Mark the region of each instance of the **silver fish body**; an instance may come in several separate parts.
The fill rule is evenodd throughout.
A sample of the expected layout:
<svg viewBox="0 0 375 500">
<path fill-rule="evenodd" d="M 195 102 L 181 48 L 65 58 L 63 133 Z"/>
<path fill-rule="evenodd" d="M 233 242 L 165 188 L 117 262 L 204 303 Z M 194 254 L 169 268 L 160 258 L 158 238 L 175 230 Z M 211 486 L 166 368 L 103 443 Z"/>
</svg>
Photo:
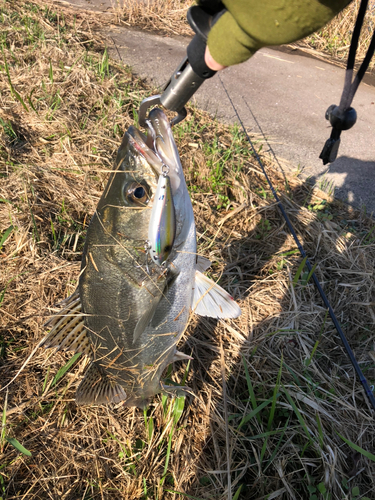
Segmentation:
<svg viewBox="0 0 375 500">
<path fill-rule="evenodd" d="M 196 253 L 196 235 L 193 211 L 177 150 L 168 120 L 161 110 L 155 109 L 150 112 L 148 124 L 149 132 L 147 137 L 132 126 L 125 134 L 116 159 L 116 169 L 111 175 L 89 226 L 83 254 L 78 290 L 64 302 L 62 311 L 48 322 L 50 330 L 40 345 L 84 353 L 90 356 L 92 362 L 77 391 L 76 400 L 78 404 L 98 404 L 123 401 L 125 405 L 144 407 L 150 398 L 164 389 L 160 379 L 164 370 L 172 361 L 190 358 L 175 349 L 187 325 L 190 312 L 195 309 L 198 314 L 214 317 L 237 317 L 241 310 L 228 293 L 201 273 L 210 264 L 207 259 L 199 260 Z M 171 243 L 165 264 L 162 268 L 159 260 L 147 258 L 146 241 L 155 234 L 155 221 L 161 219 L 172 236 L 168 238 Z M 168 167 L 168 195 L 170 199 L 165 207 L 155 196 L 162 184 L 164 166 Z M 171 201 L 175 216 L 171 217 Z"/>
<path fill-rule="evenodd" d="M 96 211 L 87 238 L 79 287 L 83 311 L 86 315 L 85 322 L 94 348 L 95 358 L 102 369 L 124 388 L 127 395 L 127 404 L 140 404 L 161 390 L 160 379 L 163 370 L 173 359 L 178 341 L 186 325 L 191 305 L 194 274 L 194 261 L 196 250 L 195 226 L 193 216 L 179 222 L 180 228 L 189 235 L 177 251 L 176 247 L 169 249 L 170 261 L 174 264 L 164 273 L 159 268 L 159 262 L 150 263 L 147 270 L 144 261 L 145 257 L 142 248 L 150 233 L 149 229 L 153 211 L 148 206 L 137 208 L 137 202 L 133 203 L 128 199 L 124 200 L 120 197 L 132 183 L 147 186 L 149 195 L 157 194 L 157 175 L 134 145 L 133 140 L 126 134 L 116 162 L 119 168 L 110 180 Z M 168 206 L 173 203 L 170 191 Z M 190 274 L 181 271 L 190 268 Z M 84 394 L 78 393 L 84 401 Z"/>
</svg>

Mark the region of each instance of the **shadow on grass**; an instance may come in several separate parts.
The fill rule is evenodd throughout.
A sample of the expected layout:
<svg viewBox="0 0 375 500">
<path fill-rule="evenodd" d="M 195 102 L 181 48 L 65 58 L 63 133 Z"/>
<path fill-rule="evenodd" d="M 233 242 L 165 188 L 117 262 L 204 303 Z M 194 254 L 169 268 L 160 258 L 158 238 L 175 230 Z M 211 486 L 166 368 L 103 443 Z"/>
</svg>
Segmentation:
<svg viewBox="0 0 375 500">
<path fill-rule="evenodd" d="M 205 440 L 202 452 L 206 456 L 202 463 L 210 463 L 211 470 L 199 466 L 196 479 L 186 492 L 196 498 L 228 498 L 228 460 L 226 446 L 229 438 L 229 461 L 232 494 L 244 499 L 277 498 L 324 498 L 341 499 L 356 487 L 365 495 L 374 487 L 373 464 L 338 437 L 338 433 L 367 450 L 371 450 L 371 435 L 362 435 L 359 439 L 356 429 L 370 418 L 369 405 L 346 353 L 296 247 L 272 199 L 261 192 L 259 217 L 254 227 L 243 238 L 235 237 L 228 240 L 227 233 L 217 237 L 215 247 L 226 264 L 220 282 L 242 305 L 242 316 L 237 320 L 217 321 L 200 317 L 194 325 L 194 332 L 187 339 L 184 350 L 194 357 L 189 384 L 202 402 L 201 407 L 208 411 L 210 433 Z M 374 338 L 371 313 L 373 241 L 372 224 L 362 214 L 343 204 L 329 201 L 316 195 L 307 182 L 288 186 L 288 197 L 281 195 L 283 203 L 312 264 L 317 263 L 316 273 L 370 384 L 375 382 L 375 366 L 366 352 L 372 349 Z M 221 342 L 224 348 L 227 391 L 224 399 L 221 372 Z M 201 217 L 197 217 L 198 232 L 207 234 L 207 228 Z M 232 221 L 229 231 L 235 232 L 241 225 Z M 225 406 L 229 416 L 229 423 L 225 418 Z"/>
</svg>

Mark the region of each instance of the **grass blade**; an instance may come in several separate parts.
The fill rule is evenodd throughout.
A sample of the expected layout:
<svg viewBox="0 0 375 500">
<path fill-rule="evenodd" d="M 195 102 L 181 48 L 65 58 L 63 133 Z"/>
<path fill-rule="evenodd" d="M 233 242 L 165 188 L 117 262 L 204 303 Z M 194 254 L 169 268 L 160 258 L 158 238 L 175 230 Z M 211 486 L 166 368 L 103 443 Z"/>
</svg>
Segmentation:
<svg viewBox="0 0 375 500">
<path fill-rule="evenodd" d="M 308 275 L 307 276 L 305 281 L 304 279 L 304 286 L 307 285 L 307 284 L 309 281 L 317 266 L 317 263 L 315 263 L 312 268 Z"/>
<path fill-rule="evenodd" d="M 191 362 L 190 358 L 187 363 L 183 378 L 181 382 L 181 386 L 184 386 L 186 382 L 188 375 L 190 367 Z"/>
<path fill-rule="evenodd" d="M 15 438 L 11 438 L 7 437 L 6 439 L 8 442 L 10 444 L 20 452 L 27 456 L 31 457 L 32 455 L 32 453 L 21 445 L 21 443 Z"/>
<path fill-rule="evenodd" d="M 271 430 L 276 408 L 276 402 L 279 389 L 280 385 L 281 376 L 283 365 L 283 358 L 281 358 L 281 362 L 278 374 L 276 383 L 274 389 L 273 397 L 272 400 L 272 404 L 268 422 L 267 429 L 269 431 Z"/>
<path fill-rule="evenodd" d="M 25 104 L 22 98 L 13 86 L 11 79 L 7 62 L 4 50 L 3 43 L 1 46 L 1 50 L 3 54 L 4 62 L 5 69 L 7 74 L 8 80 L 10 87 L 12 95 L 19 101 L 26 111 L 27 112 L 29 112 L 29 110 Z"/>
<path fill-rule="evenodd" d="M 241 484 L 234 495 L 232 500 L 238 500 L 239 496 L 243 486 L 243 484 Z"/>
<path fill-rule="evenodd" d="M 262 471 L 263 475 L 264 474 L 266 470 L 273 462 L 274 458 L 275 458 L 280 447 L 283 442 L 283 439 L 286 431 L 289 425 L 290 417 L 283 429 L 281 429 L 282 434 L 281 435 L 277 444 L 273 451 L 273 452 L 265 467 Z M 273 433 L 275 433 L 275 434 L 279 432 L 279 430 Z"/>
<path fill-rule="evenodd" d="M 33 213 L 30 206 L 30 212 L 33 225 L 34 231 L 34 235 L 37 242 L 41 241 L 40 240 L 39 234 L 36 223 Z"/>
<path fill-rule="evenodd" d="M 183 412 L 185 403 L 185 397 L 183 396 L 176 398 L 173 410 L 173 416 L 174 424 L 175 426 L 178 422 Z"/>
<path fill-rule="evenodd" d="M 315 343 L 310 356 L 306 363 L 306 366 L 307 368 L 310 364 L 312 360 L 319 345 L 323 332 L 328 315 L 328 308 L 321 328 L 319 336 L 316 342 Z"/>
<path fill-rule="evenodd" d="M 8 393 L 8 389 L 5 396 L 3 412 L 2 417 L 2 427 L 1 431 L 0 442 L 1 452 L 3 452 L 3 450 L 6 438 L 6 413 L 7 409 Z"/>
<path fill-rule="evenodd" d="M 49 62 L 49 78 L 52 85 L 54 82 L 53 73 L 53 69 L 51 59 Z"/>
<path fill-rule="evenodd" d="M 27 100 L 30 106 L 33 110 L 34 112 L 38 114 L 37 110 L 36 109 L 33 104 L 31 99 L 33 94 L 36 89 L 34 88 L 31 92 L 29 96 L 27 96 Z"/>
<path fill-rule="evenodd" d="M 51 384 L 51 388 L 57 384 L 57 383 L 65 374 L 71 367 L 81 355 L 83 353 L 77 353 L 67 362 L 65 366 L 59 369 L 53 380 Z"/>
<path fill-rule="evenodd" d="M 147 415 L 147 411 L 145 408 L 144 413 L 144 418 L 146 431 L 148 439 L 148 442 L 151 443 L 152 441 L 154 430 L 154 423 L 152 415 L 148 418 Z"/>
<path fill-rule="evenodd" d="M 239 425 L 237 429 L 238 430 L 246 423 L 250 420 L 273 401 L 273 398 L 271 398 L 265 401 L 254 410 L 247 415 L 247 416 L 243 418 Z M 280 396 L 280 394 L 279 392 L 276 396 L 276 398 Z"/>
<path fill-rule="evenodd" d="M 245 357 L 242 355 L 243 364 L 245 372 L 246 379 L 248 390 L 250 396 L 250 400 L 252 405 L 253 410 L 256 410 L 257 406 L 256 398 L 249 373 L 246 361 L 245 362 Z M 260 424 L 260 416 L 261 415 L 257 414 L 257 419 Z"/>
<path fill-rule="evenodd" d="M 164 483 L 168 469 L 169 462 L 170 458 L 172 442 L 172 440 L 174 429 L 174 424 L 172 424 L 172 427 L 170 432 L 169 437 L 168 443 L 166 456 L 164 469 L 163 472 L 162 478 L 160 482 L 161 486 Z"/>
<path fill-rule="evenodd" d="M 8 227 L 3 234 L 0 240 L 0 251 L 3 245 L 10 235 L 14 228 L 14 226 L 12 225 Z"/>
<path fill-rule="evenodd" d="M 316 418 L 318 430 L 319 444 L 322 449 L 323 447 L 324 441 L 324 437 L 323 430 L 320 418 L 318 412 L 316 415 Z"/>
<path fill-rule="evenodd" d="M 48 376 L 49 378 L 50 367 L 48 367 L 47 373 L 44 380 L 42 388 L 42 393 L 43 395 L 47 386 Z"/>
<path fill-rule="evenodd" d="M 305 422 L 300 412 L 285 387 L 283 385 L 284 392 L 289 402 L 292 407 L 294 412 L 298 419 L 309 441 L 311 440 L 311 437 L 309 431 Z"/>
<path fill-rule="evenodd" d="M 353 449 L 361 454 L 370 460 L 375 462 L 375 455 L 365 450 L 351 441 L 342 436 L 341 434 L 337 433 L 340 438 Z"/>
<path fill-rule="evenodd" d="M 302 261 L 297 270 L 296 274 L 293 279 L 293 281 L 292 283 L 294 287 L 296 285 L 299 278 L 304 268 L 306 263 L 307 257 L 305 257 Z"/>
<path fill-rule="evenodd" d="M 283 358 L 281 358 L 281 361 L 279 370 L 276 383 L 274 389 L 274 391 L 272 399 L 272 404 L 269 416 L 267 427 L 267 432 L 271 431 L 272 425 L 274 418 L 275 414 L 276 406 L 277 395 L 279 390 L 282 371 L 283 365 Z M 262 447 L 260 458 L 260 462 L 262 463 L 267 447 L 268 440 L 268 436 L 267 436 Z"/>
<path fill-rule="evenodd" d="M 271 436 L 275 436 L 282 433 L 285 427 L 270 431 L 258 434 L 249 436 L 246 436 L 245 440 L 249 441 L 262 439 Z M 293 427 L 289 426 L 290 430 L 291 430 L 298 427 L 297 426 Z"/>
<path fill-rule="evenodd" d="M 369 239 L 375 229 L 375 226 L 373 226 L 370 230 L 366 236 L 363 240 L 363 244 L 364 243 L 368 242 Z"/>
<path fill-rule="evenodd" d="M 74 68 L 80 60 L 84 57 L 85 53 L 82 53 L 73 63 L 70 68 L 64 80 L 64 82 L 66 81 Z M 53 78 L 53 74 L 52 73 L 52 78 Z M 52 84 L 53 82 L 53 80 L 52 79 Z"/>
<path fill-rule="evenodd" d="M 173 490 L 166 489 L 163 491 L 170 492 L 176 494 L 178 494 L 189 499 L 194 500 L 204 500 L 204 499 L 193 496 L 185 493 Z"/>
</svg>

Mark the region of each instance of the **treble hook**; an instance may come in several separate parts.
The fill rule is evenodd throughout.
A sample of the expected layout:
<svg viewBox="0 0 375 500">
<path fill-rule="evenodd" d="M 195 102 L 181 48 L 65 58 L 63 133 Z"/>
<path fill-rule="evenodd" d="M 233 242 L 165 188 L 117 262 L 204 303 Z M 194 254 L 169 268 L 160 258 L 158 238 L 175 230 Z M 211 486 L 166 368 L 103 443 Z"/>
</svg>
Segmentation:
<svg viewBox="0 0 375 500">
<path fill-rule="evenodd" d="M 149 250 L 151 247 L 149 240 L 145 240 L 144 248 L 145 250 L 145 262 L 146 272 L 149 276 L 151 274 L 148 266 L 148 262 Z"/>
<path fill-rule="evenodd" d="M 142 263 L 140 264 L 133 262 L 133 265 L 136 269 L 145 267 L 146 269 L 146 273 L 151 276 L 151 272 L 149 268 L 148 261 L 148 255 L 150 247 L 150 244 L 148 240 L 145 240 L 144 247 L 143 246 L 145 253 L 145 262 L 143 265 Z"/>
</svg>

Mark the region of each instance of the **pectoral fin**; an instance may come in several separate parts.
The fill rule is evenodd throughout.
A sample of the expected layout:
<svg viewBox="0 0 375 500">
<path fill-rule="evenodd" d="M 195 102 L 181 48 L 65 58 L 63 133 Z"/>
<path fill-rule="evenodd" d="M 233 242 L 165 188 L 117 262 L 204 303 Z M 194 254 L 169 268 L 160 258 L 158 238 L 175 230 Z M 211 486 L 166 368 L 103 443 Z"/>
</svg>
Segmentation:
<svg viewBox="0 0 375 500">
<path fill-rule="evenodd" d="M 201 272 L 203 272 L 207 270 L 211 265 L 212 264 L 210 260 L 200 255 L 197 255 L 196 264 L 196 269 Z"/>
<path fill-rule="evenodd" d="M 137 341 L 144 331 L 149 324 L 153 317 L 163 295 L 161 294 L 154 297 L 150 298 L 150 303 L 148 308 L 145 313 L 141 316 L 136 325 L 134 330 L 133 337 L 133 344 Z"/>
<path fill-rule="evenodd" d="M 172 362 L 187 360 L 192 360 L 194 359 L 190 356 L 180 351 L 176 351 L 172 360 Z"/>
<path fill-rule="evenodd" d="M 84 322 L 84 317 L 79 296 L 78 289 L 60 304 L 64 307 L 47 322 L 45 326 L 51 328 L 50 332 L 45 336 L 39 345 L 48 348 L 58 348 L 58 350 L 69 351 L 91 355 L 91 343 L 86 330 Z"/>
<path fill-rule="evenodd" d="M 196 395 L 193 392 L 190 388 L 186 386 L 182 386 L 166 385 L 161 382 L 162 392 L 167 395 L 174 397 L 183 397 L 187 395 L 188 394 L 194 396 Z"/>
<path fill-rule="evenodd" d="M 241 309 L 231 296 L 221 287 L 197 270 L 195 276 L 195 284 L 194 288 L 192 309 L 197 315 L 221 319 L 231 318 L 235 318 L 241 315 Z"/>
<path fill-rule="evenodd" d="M 76 402 L 78 405 L 87 404 L 98 404 L 117 403 L 126 400 L 127 396 L 122 386 L 114 381 L 109 379 L 105 372 L 97 363 L 93 362 L 89 367 L 76 393 Z"/>
</svg>

